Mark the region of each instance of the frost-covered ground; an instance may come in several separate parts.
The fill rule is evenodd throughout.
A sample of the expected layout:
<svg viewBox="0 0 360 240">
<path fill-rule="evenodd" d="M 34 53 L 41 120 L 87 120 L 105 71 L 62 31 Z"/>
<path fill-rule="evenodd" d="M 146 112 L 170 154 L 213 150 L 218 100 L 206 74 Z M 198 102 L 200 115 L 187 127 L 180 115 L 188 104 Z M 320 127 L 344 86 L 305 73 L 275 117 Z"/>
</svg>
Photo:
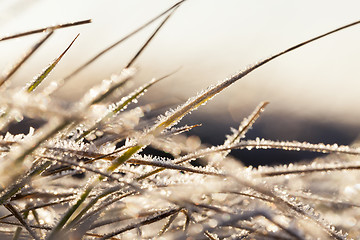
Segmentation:
<svg viewBox="0 0 360 240">
<path fill-rule="evenodd" d="M 290 138 L 280 141 L 263 136 L 252 137 L 248 132 L 257 127 L 256 122 L 267 112 L 276 110 L 271 108 L 277 101 L 270 103 L 263 100 L 266 83 L 258 84 L 264 88 L 256 94 L 244 85 L 239 89 L 239 82 L 257 81 L 248 77 L 289 56 L 301 55 L 303 50 L 317 43 L 354 30 L 360 21 L 342 23 L 284 47 L 273 48 L 271 56 L 266 52 L 254 61 L 247 59 L 247 67 L 237 66 L 238 71 L 230 71 L 210 83 L 201 82 L 202 87 L 196 90 L 198 85 L 189 81 L 184 89 L 166 85 L 151 98 L 143 99 L 167 80 L 197 78 L 197 74 L 181 75 L 178 66 L 168 71 L 153 55 L 151 66 L 158 64 L 161 72 L 141 71 L 150 65 L 142 61 L 174 19 L 179 18 L 182 10 L 190 7 L 193 0 L 179 2 L 151 16 L 153 20 L 146 20 L 119 37 L 114 45 L 108 49 L 98 46 L 98 42 L 74 33 L 74 28 L 81 33 L 94 24 L 85 17 L 56 25 L 26 27 L 30 32 L 0 38 L 0 46 L 11 50 L 13 46 L 25 47 L 20 55 L 14 50 L 10 64 L 0 75 L 0 127 L 3 134 L 0 139 L 0 211 L 0 238 L 5 239 L 253 239 L 336 239 L 357 238 L 359 234 L 359 205 L 357 201 L 360 191 L 357 174 L 360 168 L 359 156 L 360 152 L 356 142 L 346 145 L 302 142 Z M 207 122 L 184 124 L 183 118 L 202 109 L 224 109 L 224 105 L 210 104 L 228 93 L 228 99 L 235 95 L 252 96 L 256 104 L 246 102 L 241 119 L 233 112 L 244 104 L 232 105 L 231 115 L 241 123 L 223 132 L 216 131 L 217 144 L 211 147 L 191 132 Z M 276 148 L 285 152 L 315 152 L 323 155 L 311 161 L 271 166 L 247 167 L 230 154 L 235 151 L 265 151 Z M 136 48 L 127 46 L 123 56 L 113 55 L 105 68 L 96 68 L 100 75 L 95 74 L 89 69 L 118 45 L 122 47 L 128 38 L 139 44 Z M 67 85 L 76 79 L 86 79 L 84 72 L 96 78 L 107 73 L 106 67 L 112 69 L 110 74 L 95 83 L 90 81 L 76 89 L 73 98 L 65 98 Z M 9 126 L 20 126 L 25 117 L 43 123 L 34 128 L 25 129 L 26 133 L 15 135 L 9 132 Z M 44 49 L 52 49 L 57 54 L 43 53 L 52 60 L 43 65 L 36 61 L 36 74 L 25 67 Z M 27 8 L 19 3 L 2 3 L 14 12 L 21 11 L 31 15 L 31 8 L 44 7 L 54 3 L 36 3 Z M 342 123 L 356 124 L 346 118 L 358 114 L 355 107 L 339 117 Z M 305 101 L 293 102 L 289 99 L 289 104 L 297 113 L 303 104 L 316 110 Z M 78 45 L 90 50 L 75 57 L 67 63 Z M 187 57 L 186 64 L 193 64 L 197 52 L 189 51 L 182 57 Z M 67 40 L 54 37 L 67 30 L 71 37 Z M 179 94 L 173 102 L 164 92 L 173 93 L 175 89 Z M 159 55 L 168 53 L 165 48 L 156 48 Z M 334 49 L 323 43 L 330 57 Z M 96 38 L 107 38 L 103 32 L 97 32 Z M 304 63 L 287 59 L 288 62 L 299 66 Z M 235 61 L 226 54 L 217 58 Z M 332 116 L 330 111 L 313 117 Z M 308 91 L 302 91 L 301 97 L 314 90 L 315 86 Z M 12 20 L 11 15 L 4 15 L 3 19 Z M 59 41 L 65 45 L 48 45 Z M 148 34 L 138 36 L 146 28 Z M 45 12 L 41 24 L 47 15 L 51 10 Z M 117 26 L 112 19 L 112 30 Z M 330 106 L 335 108 L 336 103 L 331 101 Z M 15 31 L 17 25 L 9 25 Z M 146 153 L 152 148 L 152 156 Z M 281 83 L 284 90 L 288 84 Z M 27 37 L 31 43 L 24 42 Z M 112 68 L 114 63 L 120 66 Z M 265 77 L 275 76 L 269 73 Z"/>
</svg>

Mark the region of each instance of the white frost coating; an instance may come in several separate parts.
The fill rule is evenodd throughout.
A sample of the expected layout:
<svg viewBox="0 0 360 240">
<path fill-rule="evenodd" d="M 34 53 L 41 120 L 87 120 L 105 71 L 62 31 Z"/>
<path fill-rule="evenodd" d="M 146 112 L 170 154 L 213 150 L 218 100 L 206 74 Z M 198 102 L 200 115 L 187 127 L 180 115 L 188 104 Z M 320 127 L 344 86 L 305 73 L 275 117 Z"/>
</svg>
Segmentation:
<svg viewBox="0 0 360 240">
<path fill-rule="evenodd" d="M 102 83 L 92 88 L 86 93 L 82 99 L 83 100 L 80 100 L 78 108 L 81 109 L 85 108 L 91 104 L 91 103 L 102 95 L 106 93 L 112 86 L 128 79 L 132 77 L 135 73 L 136 72 L 134 68 L 129 68 L 127 69 L 123 69 L 120 74 L 117 75 L 113 74 L 110 79 L 111 80 L 103 80 Z"/>
<path fill-rule="evenodd" d="M 307 142 L 287 141 L 275 141 L 257 138 L 256 140 L 243 141 L 237 144 L 232 145 L 231 148 L 235 148 L 242 149 L 252 147 L 250 148 L 265 149 L 280 149 L 292 151 L 309 151 L 327 153 L 341 153 L 352 154 L 356 155 L 360 154 L 360 148 L 352 148 L 348 146 L 342 146 L 344 145 L 339 146 L 336 144 L 330 145 L 332 144 L 325 144 L 321 143 L 317 144 L 312 144 Z"/>
<path fill-rule="evenodd" d="M 131 93 L 124 97 L 118 102 L 109 106 L 109 112 L 117 112 L 125 110 L 130 103 L 135 103 L 135 105 L 138 101 L 137 99 L 144 95 L 146 92 L 148 87 L 149 87 L 158 81 L 157 79 L 153 79 L 148 83 L 146 84 L 131 92 Z M 132 99 L 132 101 L 130 102 L 126 102 L 130 100 Z"/>
<path fill-rule="evenodd" d="M 214 90 L 221 85 L 221 83 L 225 82 L 226 80 L 223 81 L 219 81 L 218 85 L 213 85 L 209 87 L 205 90 L 203 90 L 200 92 L 195 96 L 188 99 L 184 104 L 180 105 L 175 109 L 171 109 L 166 112 L 165 111 L 165 115 L 161 115 L 159 116 L 154 128 L 167 121 L 174 117 L 174 116 L 178 115 L 180 115 L 173 120 L 170 124 L 165 127 L 169 128 L 177 124 L 186 114 L 190 113 L 195 110 L 202 105 L 205 105 L 207 101 L 211 100 L 218 92 L 216 93 L 212 93 L 212 90 Z"/>
<path fill-rule="evenodd" d="M 242 138 L 244 138 L 247 132 L 252 126 L 263 111 L 268 102 L 261 102 L 248 117 L 243 119 L 237 130 L 233 129 L 234 128 L 231 129 L 232 133 L 232 135 L 228 136 L 224 144 L 224 146 L 229 146 L 233 144 L 239 143 Z"/>
<path fill-rule="evenodd" d="M 166 220 L 170 220 L 164 235 L 164 239 L 203 238 L 209 229 L 210 238 L 254 238 L 268 236 L 273 238 L 324 239 L 329 236 L 341 239 L 343 233 L 337 233 L 334 226 L 352 232 L 352 236 L 359 236 L 358 224 L 359 208 L 353 204 L 343 204 L 345 199 L 360 199 L 360 189 L 358 173 L 352 170 L 360 169 L 360 162 L 356 156 L 332 155 L 307 165 L 296 164 L 278 167 L 245 168 L 230 158 L 224 160 L 229 151 L 236 148 L 253 150 L 276 148 L 295 151 L 311 151 L 359 154 L 359 149 L 345 146 L 289 142 L 279 142 L 260 139 L 242 141 L 265 105 L 260 105 L 248 118 L 244 119 L 237 130 L 233 129 L 223 145 L 197 150 L 202 147 L 200 140 L 188 138 L 179 142 L 180 136 L 170 136 L 189 127 L 166 131 L 188 114 L 248 73 L 284 53 L 280 53 L 208 88 L 175 109 L 160 117 L 156 125 L 141 133 L 135 128 L 145 111 L 151 111 L 152 107 L 128 111 L 125 106 L 132 100 L 135 104 L 137 98 L 145 92 L 146 85 L 136 90 L 116 104 L 106 109 L 102 106 L 89 106 L 101 101 L 108 92 L 121 85 L 126 77 L 117 75 L 89 91 L 80 104 L 67 108 L 43 96 L 23 95 L 11 94 L 7 91 L 0 95 L 0 106 L 6 118 L 5 113 L 18 120 L 29 113 L 48 121 L 49 125 L 36 131 L 32 129 L 28 135 L 7 135 L 1 138 L 1 163 L 0 184 L 3 189 L 0 196 L 4 203 L 13 201 L 11 194 L 19 193 L 17 197 L 24 196 L 16 207 L 23 212 L 26 207 L 50 202 L 54 199 L 72 198 L 74 202 L 64 202 L 63 206 L 47 206 L 46 209 L 54 209 L 50 218 L 56 221 L 47 221 L 48 214 L 41 215 L 40 224 L 51 223 L 51 227 L 64 222 L 67 233 L 76 235 L 78 229 L 70 228 L 82 206 L 67 221 L 58 221 L 74 206 L 85 189 L 92 189 L 82 207 L 96 199 L 96 205 L 87 211 L 91 225 L 116 218 L 113 225 L 96 229 L 95 233 L 111 233 L 115 225 L 120 221 L 120 227 L 130 231 L 115 236 L 124 239 L 157 238 Z M 94 138 L 78 142 L 74 140 L 83 132 L 83 127 L 94 123 L 109 111 L 112 115 L 100 126 L 96 126 L 99 131 L 93 134 Z M 176 156 L 175 161 L 158 157 L 134 154 L 149 144 L 154 148 Z M 197 158 L 208 155 L 220 163 L 216 168 L 203 161 L 204 167 L 192 167 L 189 162 Z M 42 175 L 37 172 L 30 173 L 39 163 L 55 164 L 47 168 Z M 339 208 L 316 202 L 324 196 L 328 196 L 329 204 L 342 204 Z M 76 179 L 71 176 L 75 171 L 85 171 L 84 179 Z M 153 219 L 170 209 L 178 211 L 159 219 Z M 160 167 L 167 168 L 151 176 L 145 174 Z M 116 150 L 114 145 L 126 138 L 125 146 Z M 307 192 L 309 198 L 294 196 L 293 192 Z M 5 231 L 13 233 L 15 227 L 2 225 Z M 87 219 L 82 215 L 82 222 L 75 226 L 86 226 Z M 120 107 L 123 112 L 115 117 L 112 112 Z M 325 236 L 313 232 L 315 228 L 325 232 Z M 310 198 L 313 192 L 320 195 L 315 200 Z M 73 170 L 68 170 L 69 161 L 73 161 Z M 91 213 L 99 208 L 101 215 Z M 99 155 L 112 154 L 99 160 Z M 130 196 L 125 196 L 128 189 L 132 191 Z M 13 187 L 13 183 L 27 184 Z M 309 219 L 314 219 L 315 227 L 310 223 Z M 101 195 L 113 189 L 110 195 Z M 304 174 L 324 171 L 319 174 Z M 82 124 L 78 131 L 73 129 Z M 320 217 L 329 218 L 324 222 Z M 85 162 L 84 158 L 94 160 Z M 10 164 L 12 160 L 18 164 Z M 132 225 L 132 229 L 125 228 Z"/>
<path fill-rule="evenodd" d="M 148 165 L 170 169 L 175 170 L 186 171 L 200 174 L 213 175 L 222 175 L 221 171 L 209 166 L 203 167 L 186 167 L 172 163 L 170 159 L 149 156 L 145 155 L 145 156 L 136 155 L 131 159 L 136 162 L 140 164 Z"/>
<path fill-rule="evenodd" d="M 346 239 L 347 236 L 341 232 L 336 231 L 334 226 L 329 223 L 323 218 L 321 217 L 320 213 L 316 212 L 314 208 L 307 204 L 304 204 L 300 202 L 296 201 L 296 199 L 291 197 L 286 191 L 274 188 L 274 189 L 277 193 L 277 196 L 281 197 L 283 200 L 295 208 L 298 212 L 303 214 L 314 221 L 322 227 L 327 230 L 328 230 L 330 235 L 332 236 L 336 236 L 337 239 Z"/>
</svg>

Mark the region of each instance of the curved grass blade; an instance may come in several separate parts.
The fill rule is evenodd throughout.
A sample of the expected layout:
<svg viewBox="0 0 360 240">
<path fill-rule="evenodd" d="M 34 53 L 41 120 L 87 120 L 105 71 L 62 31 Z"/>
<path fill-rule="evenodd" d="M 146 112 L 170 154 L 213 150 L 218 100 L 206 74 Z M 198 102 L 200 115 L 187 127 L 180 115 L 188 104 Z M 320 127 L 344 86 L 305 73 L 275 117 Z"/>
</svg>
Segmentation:
<svg viewBox="0 0 360 240">
<path fill-rule="evenodd" d="M 205 103 L 212 98 L 217 94 L 231 85 L 244 77 L 258 68 L 275 59 L 283 55 L 301 47 L 308 44 L 312 42 L 320 39 L 344 29 L 360 24 L 360 21 L 357 21 L 341 27 L 318 36 L 289 48 L 259 62 L 248 68 L 242 71 L 241 71 L 203 92 L 194 98 L 189 99 L 185 104 L 179 107 L 179 108 L 172 112 L 156 125 L 151 132 L 155 134 L 161 132 L 166 128 L 174 124 L 191 111 L 197 108 L 201 105 Z"/>
<path fill-rule="evenodd" d="M 8 70 L 4 71 L 0 78 L 0 87 L 19 69 L 30 57 L 48 38 L 53 34 L 53 31 L 50 31 L 41 39 L 36 44 L 23 55 L 21 59 L 20 59 Z"/>
<path fill-rule="evenodd" d="M 35 90 L 38 85 L 45 79 L 56 66 L 65 54 L 70 48 L 78 37 L 80 35 L 78 34 L 70 44 L 63 52 L 60 56 L 53 61 L 45 70 L 30 83 L 27 85 L 29 85 L 27 88 L 27 92 L 31 92 Z"/>
<path fill-rule="evenodd" d="M 182 0 L 173 5 L 169 8 L 163 12 L 133 31 L 127 35 L 111 45 L 100 52 L 92 58 L 85 63 L 79 67 L 74 71 L 63 79 L 65 81 L 69 80 L 71 78 L 77 74 L 96 60 L 104 54 L 121 43 L 123 42 L 137 33 L 148 26 L 152 23 L 166 14 L 175 8 L 179 6 L 184 2 L 187 0 Z"/>
<path fill-rule="evenodd" d="M 54 30 L 62 28 L 70 27 L 79 25 L 91 23 L 91 19 L 86 19 L 88 20 L 85 20 L 73 22 L 62 24 L 55 25 L 33 30 L 20 33 L 11 35 L 9 36 L 1 37 L 0 40 L 1 41 L 17 38 L 29 35 L 43 32 L 47 30 Z"/>
</svg>

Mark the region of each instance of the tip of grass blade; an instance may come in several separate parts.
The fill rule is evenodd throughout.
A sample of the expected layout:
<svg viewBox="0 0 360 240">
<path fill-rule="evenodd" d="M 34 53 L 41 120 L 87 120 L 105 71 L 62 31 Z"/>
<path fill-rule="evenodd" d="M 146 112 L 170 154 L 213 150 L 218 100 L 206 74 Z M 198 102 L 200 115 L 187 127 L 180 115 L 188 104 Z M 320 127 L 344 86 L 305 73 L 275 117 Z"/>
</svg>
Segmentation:
<svg viewBox="0 0 360 240">
<path fill-rule="evenodd" d="M 70 48 L 73 44 L 80 34 L 78 34 L 70 44 L 62 53 L 58 58 L 54 60 L 52 64 L 48 67 L 37 77 L 31 82 L 27 88 L 27 92 L 29 92 L 29 93 L 35 90 L 40 84 L 50 73 L 55 67 L 59 62 L 65 54 Z"/>
</svg>

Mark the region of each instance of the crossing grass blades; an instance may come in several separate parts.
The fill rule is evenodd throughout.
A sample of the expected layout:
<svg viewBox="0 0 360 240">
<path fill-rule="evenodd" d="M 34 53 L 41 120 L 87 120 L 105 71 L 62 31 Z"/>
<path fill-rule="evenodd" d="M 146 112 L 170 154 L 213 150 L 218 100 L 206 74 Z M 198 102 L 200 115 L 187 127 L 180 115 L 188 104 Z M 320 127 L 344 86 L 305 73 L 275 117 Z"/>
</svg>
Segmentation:
<svg viewBox="0 0 360 240">
<path fill-rule="evenodd" d="M 195 150 L 186 144 L 190 139 L 182 133 L 199 126 L 178 126 L 181 119 L 213 98 L 222 91 L 261 66 L 303 46 L 360 23 L 359 21 L 341 27 L 289 48 L 255 64 L 209 87 L 179 106 L 168 111 L 153 122 L 144 119 L 150 112 L 156 110 L 156 104 L 138 105 L 137 100 L 160 81 L 177 73 L 166 73 L 153 80 L 151 75 L 148 83 L 133 90 L 129 89 L 129 82 L 135 82 L 136 69 L 132 65 L 161 30 L 166 31 L 166 24 L 176 12 L 184 1 L 180 1 L 99 53 L 62 79 L 46 83 L 47 78 L 65 54 L 69 54 L 76 45 L 77 35 L 64 50 L 59 50 L 59 56 L 20 90 L 9 87 L 13 74 L 21 69 L 27 61 L 55 32 L 79 25 L 90 24 L 92 20 L 84 20 L 47 27 L 0 38 L 0 44 L 33 34 L 41 35 L 40 39 L 11 67 L 3 72 L 0 78 L 0 126 L 3 133 L 13 121 L 26 117 L 40 120 L 46 124 L 35 130 L 31 127 L 28 134 L 11 135 L 8 131 L 0 139 L 1 162 L 0 177 L 0 207 L 0 239 L 271 239 L 344 239 L 359 236 L 360 205 L 352 200 L 360 197 L 356 175 L 360 169 L 360 149 L 347 146 L 316 144 L 292 141 L 281 142 L 264 139 L 245 140 L 246 134 L 267 106 L 269 102 L 262 102 L 227 136 L 217 136 L 225 138 L 222 145 L 210 147 L 201 145 Z M 143 29 L 160 21 L 159 25 L 124 68 L 88 91 L 79 102 L 64 105 L 52 95 L 80 71 L 85 71 L 93 62 Z M 272 167 L 262 166 L 256 169 L 243 166 L 240 161 L 229 156 L 230 152 L 239 149 L 275 149 L 287 151 L 311 151 L 331 154 L 307 164 L 295 164 Z M 171 158 L 147 155 L 142 152 L 149 147 L 168 153 Z M 200 158 L 204 166 L 195 166 L 191 163 Z M 37 89 L 40 84 L 47 85 L 41 90 Z"/>
</svg>

